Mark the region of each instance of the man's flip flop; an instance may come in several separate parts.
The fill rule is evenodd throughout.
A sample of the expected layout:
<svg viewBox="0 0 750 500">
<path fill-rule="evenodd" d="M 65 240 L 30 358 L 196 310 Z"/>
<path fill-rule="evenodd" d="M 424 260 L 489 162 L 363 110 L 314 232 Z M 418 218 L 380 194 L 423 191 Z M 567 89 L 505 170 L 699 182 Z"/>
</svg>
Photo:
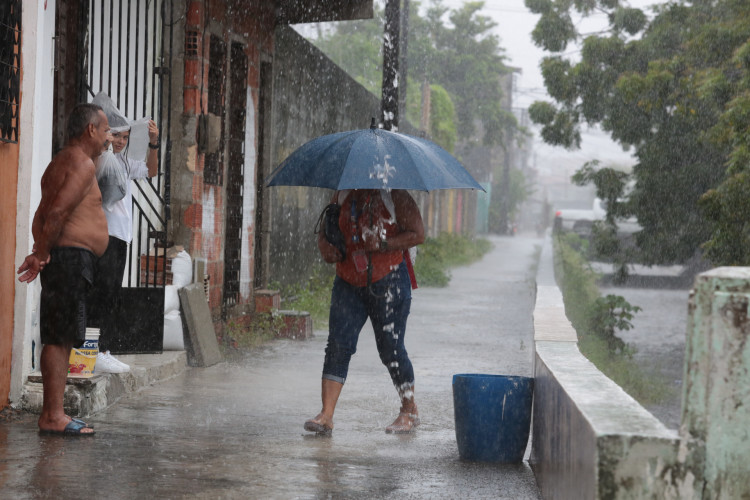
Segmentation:
<svg viewBox="0 0 750 500">
<path fill-rule="evenodd" d="M 82 424 L 86 427 L 93 429 L 94 429 L 93 425 L 89 425 L 89 424 L 79 419 L 73 418 L 72 417 L 72 421 L 75 422 Z"/>
<path fill-rule="evenodd" d="M 81 432 L 83 428 L 87 428 L 86 424 L 79 420 L 73 418 L 66 426 L 62 431 L 52 430 L 40 430 L 39 433 L 41 435 L 48 435 L 71 436 L 91 436 L 95 435 L 95 431 L 89 432 Z"/>
</svg>

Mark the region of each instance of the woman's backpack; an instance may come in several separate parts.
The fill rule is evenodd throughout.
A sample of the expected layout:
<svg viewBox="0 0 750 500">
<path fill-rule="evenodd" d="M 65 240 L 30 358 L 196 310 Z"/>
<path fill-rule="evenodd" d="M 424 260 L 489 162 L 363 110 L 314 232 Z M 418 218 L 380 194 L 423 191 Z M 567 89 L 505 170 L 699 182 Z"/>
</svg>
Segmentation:
<svg viewBox="0 0 750 500">
<path fill-rule="evenodd" d="M 339 218 L 341 207 L 338 203 L 331 203 L 324 208 L 316 224 L 314 232 L 317 234 L 322 230 L 327 241 L 338 249 L 344 259 L 346 254 L 344 236 L 339 226 Z"/>
</svg>

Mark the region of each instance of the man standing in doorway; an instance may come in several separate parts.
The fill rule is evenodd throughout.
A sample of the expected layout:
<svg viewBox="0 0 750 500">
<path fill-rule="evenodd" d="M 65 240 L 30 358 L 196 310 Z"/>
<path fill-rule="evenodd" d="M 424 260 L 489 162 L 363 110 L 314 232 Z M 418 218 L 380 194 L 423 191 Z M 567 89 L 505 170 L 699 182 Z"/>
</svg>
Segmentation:
<svg viewBox="0 0 750 500">
<path fill-rule="evenodd" d="M 43 385 L 43 406 L 38 422 L 40 432 L 73 435 L 94 435 L 94 430 L 81 421 L 64 415 L 63 400 L 71 348 L 80 347 L 85 339 L 86 315 L 86 301 L 93 281 L 96 261 L 106 250 L 108 242 L 107 222 L 102 207 L 101 194 L 96 180 L 94 160 L 107 146 L 111 138 L 107 117 L 99 106 L 91 104 L 79 104 L 73 109 L 67 124 L 68 143 L 51 161 L 41 179 L 42 197 L 32 222 L 33 251 L 18 269 L 19 282 L 31 282 L 40 274 L 42 286 L 40 314 L 40 330 L 43 347 L 40 362 Z"/>
</svg>

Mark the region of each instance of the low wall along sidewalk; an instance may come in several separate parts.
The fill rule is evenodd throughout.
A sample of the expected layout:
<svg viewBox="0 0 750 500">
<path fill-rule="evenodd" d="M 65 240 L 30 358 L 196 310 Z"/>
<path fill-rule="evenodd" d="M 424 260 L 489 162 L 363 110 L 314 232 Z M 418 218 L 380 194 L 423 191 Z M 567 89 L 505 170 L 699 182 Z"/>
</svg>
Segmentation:
<svg viewBox="0 0 750 500">
<path fill-rule="evenodd" d="M 668 429 L 585 358 L 578 349 L 576 333 L 565 316 L 561 293 L 554 283 L 550 242 L 543 250 L 537 282 L 537 298 L 534 313 L 535 343 L 535 388 L 531 461 L 542 496 L 548 499 L 660 499 L 750 498 L 750 481 L 746 480 L 750 458 L 750 405 L 746 404 L 750 393 L 750 344 L 747 339 L 750 328 L 747 311 L 750 300 L 750 268 L 720 268 L 698 275 L 690 303 L 686 356 L 687 369 L 680 434 Z"/>
</svg>

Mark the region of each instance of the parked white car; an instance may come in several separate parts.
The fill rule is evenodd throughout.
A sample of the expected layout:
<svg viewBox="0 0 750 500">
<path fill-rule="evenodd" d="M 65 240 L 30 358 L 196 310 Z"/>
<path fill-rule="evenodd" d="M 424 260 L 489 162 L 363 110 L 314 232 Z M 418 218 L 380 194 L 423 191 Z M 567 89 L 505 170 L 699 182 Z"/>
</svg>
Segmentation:
<svg viewBox="0 0 750 500">
<path fill-rule="evenodd" d="M 594 221 L 603 221 L 606 217 L 606 203 L 599 198 L 595 198 L 590 209 L 560 209 L 555 212 L 554 229 L 566 232 L 574 232 L 586 238 L 591 235 L 592 228 Z M 618 227 L 618 233 L 622 235 L 630 235 L 635 232 L 640 231 L 641 228 L 634 217 L 627 219 L 617 221 Z"/>
<path fill-rule="evenodd" d="M 554 226 L 555 230 L 567 232 L 573 231 L 583 236 L 588 236 L 591 232 L 591 228 L 594 221 L 603 220 L 606 213 L 601 204 L 601 200 L 595 198 L 591 209 L 560 209 L 556 210 L 555 215 Z"/>
</svg>

